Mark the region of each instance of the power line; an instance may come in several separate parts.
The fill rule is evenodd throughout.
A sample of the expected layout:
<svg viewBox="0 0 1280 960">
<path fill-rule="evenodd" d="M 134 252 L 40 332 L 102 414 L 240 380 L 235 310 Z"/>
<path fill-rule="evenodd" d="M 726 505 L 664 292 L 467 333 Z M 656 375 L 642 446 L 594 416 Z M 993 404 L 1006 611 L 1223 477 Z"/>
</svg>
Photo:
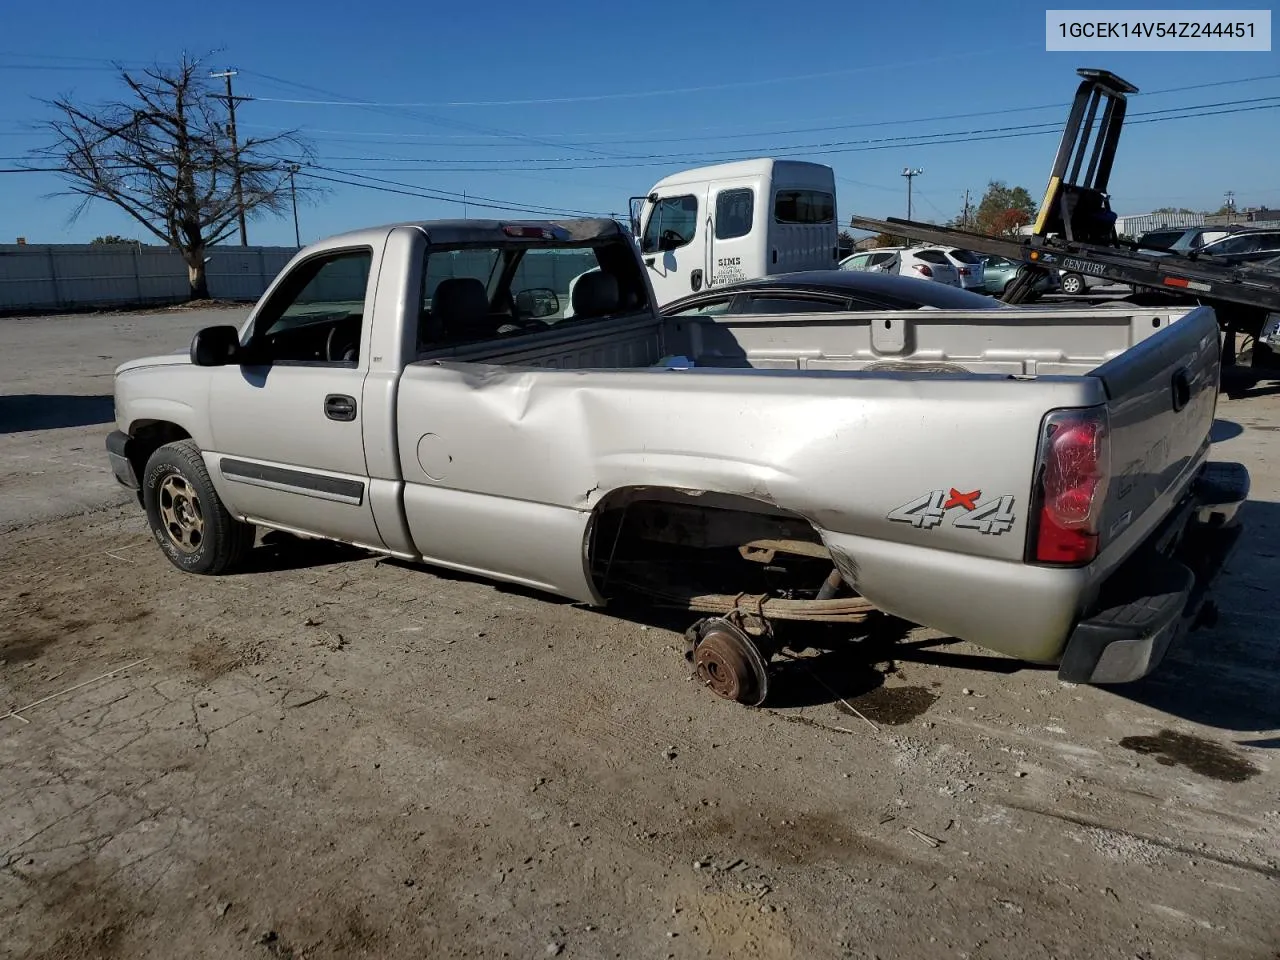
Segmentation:
<svg viewBox="0 0 1280 960">
<path fill-rule="evenodd" d="M 554 142 L 521 133 L 500 128 L 479 126 L 461 121 L 423 114 L 372 103 L 361 104 L 352 103 L 382 114 L 398 118 L 407 117 L 439 126 L 465 130 L 474 133 L 493 135 L 510 139 L 518 139 L 537 145 L 560 149 L 567 145 L 562 142 Z M 314 92 L 326 96 L 340 96 L 325 89 L 295 82 L 256 71 L 244 70 L 243 73 L 281 85 Z M 609 152 L 593 148 L 589 145 L 578 144 L 579 148 L 608 157 L 613 156 Z"/>
<path fill-rule="evenodd" d="M 539 164 L 524 169 L 537 170 L 607 169 L 662 165 L 671 162 L 728 162 L 761 154 L 782 157 L 804 155 L 824 155 L 908 147 L 918 147 L 1009 139 L 1055 133 L 1062 129 L 1058 121 L 923 134 L 799 144 L 762 146 L 749 155 L 736 151 L 699 151 L 693 154 L 642 154 L 610 157 L 627 163 L 587 163 L 594 158 L 579 157 L 507 158 L 475 160 L 464 158 L 437 158 L 370 156 L 328 156 L 329 161 L 374 162 L 423 165 L 423 169 L 487 172 L 502 172 L 503 166 L 474 167 L 469 164 Z M 1129 115 L 1125 122 L 1130 125 L 1280 108 L 1280 95 L 1168 108 Z M 571 164 L 576 166 L 540 166 L 544 164 Z M 397 167 L 367 168 L 394 171 Z M 1232 106 L 1238 109 L 1212 109 Z M 451 169 L 448 164 L 461 165 Z"/>
<path fill-rule="evenodd" d="M 478 202 L 468 194 L 464 200 L 461 196 L 455 198 L 433 196 L 407 185 L 408 189 L 399 188 L 326 176 L 301 169 L 298 174 L 312 179 L 382 192 L 438 201 L 490 209 L 529 213 L 544 217 L 549 213 L 559 214 L 582 215 L 550 208 L 536 208 L 514 204 L 497 204 Z M 607 216 L 602 214 L 592 214 L 592 216 Z"/>
<path fill-rule="evenodd" d="M 946 140 L 935 140 L 910 143 L 896 143 L 792 152 L 780 150 L 768 150 L 731 157 L 711 158 L 701 161 L 694 157 L 670 156 L 664 159 L 644 160 L 620 163 L 588 163 L 540 166 L 514 169 L 538 171 L 571 171 L 597 169 L 626 169 L 669 166 L 674 163 L 716 163 L 750 159 L 764 153 L 777 157 L 832 155 L 878 151 L 911 147 L 923 147 L 1015 139 L 1056 134 L 1059 130 L 1049 129 L 982 136 L 967 136 Z M 1125 122 L 1137 124 L 1223 115 L 1280 108 L 1280 103 L 1260 106 L 1247 107 Z M 509 167 L 431 167 L 432 172 L 483 173 L 509 173 Z M 358 169 L 372 171 L 396 171 L 407 172 L 404 167 L 363 167 Z"/>
<path fill-rule="evenodd" d="M 601 216 L 597 213 L 580 209 L 552 207 L 534 204 L 522 204 L 497 198 L 484 196 L 468 192 L 462 193 L 420 186 L 382 178 L 366 176 L 362 174 L 331 167 L 313 165 L 312 169 L 358 177 L 363 180 L 386 185 L 405 188 L 432 194 L 428 199 L 438 199 L 443 201 L 465 203 L 469 205 L 481 205 L 476 202 L 500 205 L 504 209 L 514 209 L 519 206 L 527 211 L 538 209 L 559 214 L 568 213 L 587 216 Z"/>
<path fill-rule="evenodd" d="M 926 123 L 1065 108 L 1070 103 L 1052 103 L 1032 106 L 931 116 L 794 128 L 782 130 L 658 138 L 654 137 L 635 137 L 635 130 L 627 134 L 634 139 L 612 139 L 608 141 L 612 146 L 639 143 L 667 143 L 696 142 L 708 140 L 747 139 L 762 136 L 782 136 L 849 129 L 863 129 Z M 1133 96 L 1156 96 L 1214 87 L 1280 79 L 1280 73 L 1215 81 L 1142 92 Z M 316 129 L 315 134 L 350 134 L 358 136 L 422 138 L 440 135 L 369 132 L 350 130 Z M 255 98 L 267 102 L 296 103 L 331 103 L 326 101 L 274 100 L 270 98 Z M 514 145 L 486 143 L 466 144 L 453 143 L 453 147 L 474 146 L 478 148 Z M 608 134 L 547 134 L 548 137 L 590 136 L 597 139 Z M 341 105 L 353 105 L 344 100 Z"/>
<path fill-rule="evenodd" d="M 922 147 L 1015 139 L 1053 134 L 1056 130 L 1021 130 L 1006 128 L 1014 131 L 981 136 L 967 134 L 947 140 L 933 139 L 910 143 L 888 143 L 870 142 L 866 145 L 841 147 L 811 151 L 820 154 L 837 154 L 867 152 L 906 147 Z M 1150 116 L 1138 115 L 1125 121 L 1127 125 L 1135 125 L 1279 109 L 1280 102 L 1259 105 L 1235 107 L 1227 109 L 1203 110 L 1204 105 L 1149 112 L 1166 114 L 1173 110 L 1200 110 L 1201 112 L 1162 116 Z M 673 162 L 699 162 L 696 158 L 670 154 L 666 158 L 619 164 L 599 163 L 533 167 L 527 169 L 536 172 L 564 170 L 602 169 L 623 169 L 667 165 Z M 429 167 L 434 172 L 484 173 L 509 173 L 508 168 L 438 167 Z M 402 167 L 369 167 L 365 168 L 326 168 L 349 176 L 366 170 L 372 172 L 409 171 Z M 2 172 L 26 173 L 31 172 L 61 172 L 56 168 L 21 168 Z M 776 156 L 786 156 L 784 150 L 768 151 Z M 400 158 L 371 158 L 373 162 Z M 748 159 L 749 155 L 722 161 L 731 163 L 733 159 Z M 288 158 L 289 162 L 295 162 L 296 158 Z M 432 162 L 419 160 L 406 162 Z M 945 136 L 937 134 L 930 137 Z"/>
<path fill-rule="evenodd" d="M 899 60 L 890 65 L 881 64 L 781 77 L 684 87 L 573 96 L 478 101 L 386 102 L 355 101 L 348 98 L 322 101 L 261 98 L 270 102 L 334 106 L 378 106 L 396 108 L 460 108 L 524 106 L 580 103 L 630 99 L 637 99 L 755 87 L 817 79 L 821 79 L 956 60 L 1007 54 L 1014 48 L 1006 47 L 983 51 L 972 51 L 907 61 Z"/>
</svg>

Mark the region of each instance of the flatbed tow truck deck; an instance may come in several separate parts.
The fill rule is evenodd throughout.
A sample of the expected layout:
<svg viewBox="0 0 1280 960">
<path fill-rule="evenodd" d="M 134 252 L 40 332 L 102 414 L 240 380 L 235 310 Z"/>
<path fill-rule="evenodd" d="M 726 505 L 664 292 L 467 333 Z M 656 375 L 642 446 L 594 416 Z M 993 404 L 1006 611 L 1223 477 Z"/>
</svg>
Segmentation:
<svg viewBox="0 0 1280 960">
<path fill-rule="evenodd" d="M 1213 308 L 1222 328 L 1229 334 L 1224 348 L 1223 365 L 1235 363 L 1234 332 L 1255 338 L 1251 365 L 1272 368 L 1280 365 L 1273 351 L 1258 340 L 1269 319 L 1280 320 L 1280 272 L 1262 267 L 1216 263 L 1210 258 L 1172 254 L 1152 257 L 1134 244 L 1119 241 L 1106 190 L 1129 95 L 1137 88 L 1107 71 L 1079 68 L 1080 82 L 1032 234 L 1020 237 L 994 236 L 896 218 L 882 219 L 853 215 L 850 227 L 1001 256 L 1024 265 L 1003 299 L 1014 304 L 1031 300 L 1041 272 L 1063 270 L 1167 294 L 1186 297 Z"/>
</svg>

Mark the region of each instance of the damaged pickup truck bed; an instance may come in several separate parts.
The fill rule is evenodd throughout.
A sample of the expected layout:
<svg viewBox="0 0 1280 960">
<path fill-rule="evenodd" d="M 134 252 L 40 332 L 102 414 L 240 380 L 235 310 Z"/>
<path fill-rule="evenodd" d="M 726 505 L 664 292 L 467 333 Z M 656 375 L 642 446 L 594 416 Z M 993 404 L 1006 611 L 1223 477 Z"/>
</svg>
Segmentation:
<svg viewBox="0 0 1280 960">
<path fill-rule="evenodd" d="M 713 691 L 746 703 L 764 701 L 779 620 L 858 621 L 877 609 L 1028 661 L 1057 664 L 1064 680 L 1121 683 L 1147 674 L 1201 611 L 1207 589 L 1240 532 L 1236 513 L 1249 488 L 1241 465 L 1207 462 L 1220 371 L 1218 325 L 1207 307 L 1173 320 L 1150 311 L 1016 309 L 660 316 L 637 248 L 613 221 L 502 222 L 470 220 L 399 224 L 336 236 L 299 252 L 239 328 L 204 328 L 185 353 L 126 362 L 115 373 L 116 429 L 106 443 L 116 478 L 138 492 L 158 544 L 179 569 L 208 575 L 232 571 L 253 545 L 255 526 L 275 528 L 515 583 L 594 605 L 634 598 L 704 614 L 690 629 L 690 658 Z M 576 274 L 569 320 L 556 289 Z"/>
</svg>

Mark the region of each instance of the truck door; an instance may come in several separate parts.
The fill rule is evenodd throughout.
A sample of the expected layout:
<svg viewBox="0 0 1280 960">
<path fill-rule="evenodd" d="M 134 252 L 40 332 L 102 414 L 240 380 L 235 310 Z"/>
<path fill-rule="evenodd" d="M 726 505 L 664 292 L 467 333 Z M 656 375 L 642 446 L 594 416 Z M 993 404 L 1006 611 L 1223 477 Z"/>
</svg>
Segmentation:
<svg viewBox="0 0 1280 960">
<path fill-rule="evenodd" d="M 234 512 L 303 532 L 323 532 L 362 546 L 382 547 L 370 504 L 363 432 L 362 386 L 369 366 L 369 342 L 376 275 L 374 250 L 361 247 L 323 252 L 296 265 L 274 288 L 255 316 L 242 363 L 211 368 L 209 407 L 214 449 L 204 452 L 212 479 Z"/>
<path fill-rule="evenodd" d="M 659 305 L 703 289 L 706 283 L 706 238 L 707 186 L 673 187 L 674 192 L 648 204 L 648 215 L 640 240 L 640 247 Z"/>
<path fill-rule="evenodd" d="M 707 286 L 721 286 L 763 276 L 768 272 L 764 263 L 764 239 L 768 226 L 756 217 L 756 190 L 750 185 L 713 184 L 709 192 L 712 221 L 708 239 Z"/>
</svg>

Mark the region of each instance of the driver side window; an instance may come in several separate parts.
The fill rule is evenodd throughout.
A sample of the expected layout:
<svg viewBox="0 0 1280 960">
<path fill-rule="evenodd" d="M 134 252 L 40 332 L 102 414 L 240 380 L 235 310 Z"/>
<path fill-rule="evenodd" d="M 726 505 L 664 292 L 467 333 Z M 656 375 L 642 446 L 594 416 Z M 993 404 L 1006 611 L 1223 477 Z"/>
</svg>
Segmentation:
<svg viewBox="0 0 1280 960">
<path fill-rule="evenodd" d="M 655 204 L 646 225 L 641 242 L 641 251 L 645 253 L 673 250 L 691 243 L 697 230 L 698 216 L 698 200 L 692 195 L 660 198 Z"/>
<path fill-rule="evenodd" d="M 354 364 L 358 359 L 372 255 L 370 250 L 364 248 L 317 256 L 297 266 L 276 291 L 254 323 L 251 348 L 264 362 L 285 363 Z"/>
</svg>

